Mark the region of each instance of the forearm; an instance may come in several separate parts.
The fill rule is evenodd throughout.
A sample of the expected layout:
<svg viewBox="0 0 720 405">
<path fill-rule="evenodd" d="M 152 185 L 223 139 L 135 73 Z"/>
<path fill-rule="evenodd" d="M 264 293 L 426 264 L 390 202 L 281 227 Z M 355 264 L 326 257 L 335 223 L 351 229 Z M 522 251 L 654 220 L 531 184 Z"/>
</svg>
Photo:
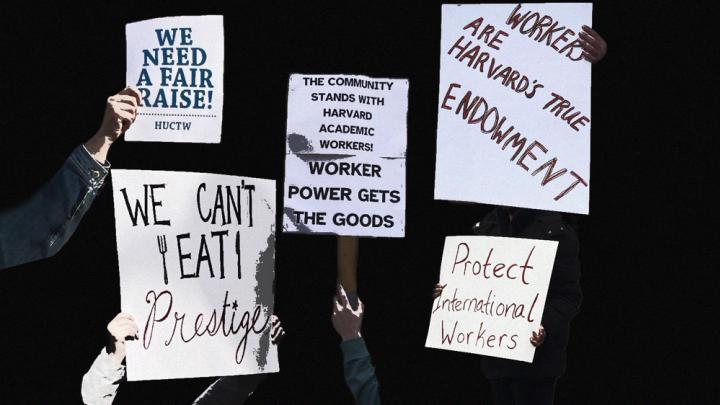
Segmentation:
<svg viewBox="0 0 720 405">
<path fill-rule="evenodd" d="M 51 256 L 58 252 L 71 236 L 99 192 L 108 172 L 108 167 L 101 166 L 81 144 L 72 153 L 55 175 L 24 203 L 5 212 L 0 213 L 0 269 L 6 268 Z"/>
<path fill-rule="evenodd" d="M 362 338 L 358 338 L 342 342 L 341 347 L 343 357 L 345 380 L 354 397 L 357 404 L 380 404 L 379 388 L 379 384 L 375 375 L 375 370 L 372 364 L 370 355 Z"/>
<path fill-rule="evenodd" d="M 116 396 L 120 381 L 124 376 L 125 372 L 125 368 L 118 359 L 110 355 L 103 348 L 100 353 L 93 363 L 91 367 L 83 377 L 81 388 L 81 393 L 84 403 L 89 405 L 102 404 L 111 404 Z"/>
</svg>

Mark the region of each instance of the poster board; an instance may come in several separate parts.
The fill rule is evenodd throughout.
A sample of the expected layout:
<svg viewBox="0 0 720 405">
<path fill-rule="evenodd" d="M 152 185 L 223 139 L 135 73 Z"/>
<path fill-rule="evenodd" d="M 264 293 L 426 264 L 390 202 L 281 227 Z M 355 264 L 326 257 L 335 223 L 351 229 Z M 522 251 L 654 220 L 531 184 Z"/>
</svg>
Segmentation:
<svg viewBox="0 0 720 405">
<path fill-rule="evenodd" d="M 272 180 L 202 173 L 113 169 L 112 178 L 122 311 L 134 316 L 139 329 L 139 341 L 127 343 L 127 376 L 129 381 L 247 374 L 275 372 L 279 370 L 276 347 L 270 341 L 270 320 L 274 302 L 275 184 Z"/>
<path fill-rule="evenodd" d="M 131 141 L 219 143 L 221 139 L 223 110 L 224 34 L 222 16 L 183 16 L 159 18 L 126 24 L 127 60 L 126 83 L 139 89 L 142 101 L 135 121 L 125 134 L 125 140 Z"/>
<path fill-rule="evenodd" d="M 558 243 L 555 241 L 483 236 L 448 236 L 445 241 L 440 272 L 440 284 L 445 286 L 441 296 L 434 300 L 430 324 L 426 341 L 426 347 L 492 356 L 528 362 L 532 362 L 535 350 L 530 341 L 531 334 L 539 330 Z"/>
<path fill-rule="evenodd" d="M 314 75 L 292 74 L 289 81 L 285 170 L 283 232 L 311 234 L 320 233 L 353 236 L 403 237 L 405 226 L 405 179 L 408 81 L 404 79 L 382 79 L 353 75 Z"/>
<path fill-rule="evenodd" d="M 592 3 L 484 4 L 467 5 L 447 4 L 442 6 L 435 199 L 472 202 L 584 214 L 589 213 L 591 101 L 591 64 L 583 59 L 578 33 L 583 25 L 592 25 Z"/>
</svg>

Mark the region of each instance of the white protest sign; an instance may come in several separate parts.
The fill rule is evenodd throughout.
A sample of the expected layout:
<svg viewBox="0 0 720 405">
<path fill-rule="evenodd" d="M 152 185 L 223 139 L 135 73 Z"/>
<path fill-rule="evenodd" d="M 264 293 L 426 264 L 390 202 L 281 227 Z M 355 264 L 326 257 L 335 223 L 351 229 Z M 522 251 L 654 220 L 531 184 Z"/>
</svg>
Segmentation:
<svg viewBox="0 0 720 405">
<path fill-rule="evenodd" d="M 408 83 L 407 79 L 383 79 L 352 75 L 314 75 L 292 74 L 289 82 L 284 197 L 284 232 L 325 233 L 352 236 L 403 237 L 405 220 L 405 185 L 406 127 Z"/>
<path fill-rule="evenodd" d="M 136 120 L 124 136 L 127 141 L 219 143 L 221 139 L 223 102 L 224 37 L 222 16 L 184 16 L 160 18 L 126 24 L 127 58 L 126 83 L 139 89 L 142 97 Z"/>
<path fill-rule="evenodd" d="M 435 199 L 474 202 L 586 214 L 589 210 L 590 164 L 590 124 L 591 64 L 583 58 L 578 34 L 583 25 L 592 26 L 592 5 L 588 3 L 558 4 L 530 4 L 442 5 L 442 15 Z"/>
<path fill-rule="evenodd" d="M 127 380 L 143 380 L 249 374 L 279 371 L 276 348 L 270 341 L 270 317 L 273 311 L 274 294 L 275 182 L 271 180 L 201 173 L 113 169 L 112 176 L 122 311 L 134 316 L 140 331 L 138 341 L 127 344 Z"/>
<path fill-rule="evenodd" d="M 446 285 L 441 296 L 434 300 L 426 347 L 479 354 L 528 362 L 532 362 L 535 348 L 530 342 L 531 334 L 539 330 L 558 242 L 554 241 L 482 236 L 452 236 L 446 238 L 440 272 L 440 284 Z"/>
</svg>

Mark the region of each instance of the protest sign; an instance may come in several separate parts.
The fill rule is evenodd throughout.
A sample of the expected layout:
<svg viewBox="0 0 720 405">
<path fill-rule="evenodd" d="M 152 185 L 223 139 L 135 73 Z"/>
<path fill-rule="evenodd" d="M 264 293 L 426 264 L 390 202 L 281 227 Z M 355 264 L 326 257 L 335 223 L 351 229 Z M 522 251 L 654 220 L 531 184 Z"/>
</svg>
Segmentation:
<svg viewBox="0 0 720 405">
<path fill-rule="evenodd" d="M 160 18 L 126 24 L 127 57 L 126 84 L 137 87 L 141 94 L 141 103 L 136 120 L 124 137 L 129 141 L 219 143 L 221 139 L 223 102 L 224 37 L 222 16 L 185 16 Z"/>
<path fill-rule="evenodd" d="M 442 14 L 435 192 L 435 199 L 474 202 L 585 214 L 589 213 L 590 161 L 590 112 L 591 64 L 583 59 L 579 36 L 582 26 L 592 24 L 592 5 L 588 3 L 558 4 L 531 4 L 443 5 Z"/>
<path fill-rule="evenodd" d="M 284 195 L 284 232 L 325 233 L 350 236 L 404 237 L 406 131 L 408 81 L 404 79 L 382 79 L 351 75 L 314 75 L 292 74 L 289 83 Z"/>
<path fill-rule="evenodd" d="M 112 169 L 112 178 L 122 311 L 133 315 L 139 328 L 139 341 L 127 344 L 127 380 L 166 379 L 275 372 L 279 370 L 276 348 L 270 341 L 270 317 L 273 312 L 274 292 L 275 182 L 271 180 L 201 173 Z"/>
<path fill-rule="evenodd" d="M 535 348 L 530 342 L 531 334 L 539 330 L 558 242 L 554 241 L 482 236 L 452 236 L 446 238 L 440 272 L 440 284 L 446 285 L 441 296 L 434 300 L 429 330 L 426 341 L 426 347 L 479 354 L 528 362 L 532 362 Z"/>
</svg>

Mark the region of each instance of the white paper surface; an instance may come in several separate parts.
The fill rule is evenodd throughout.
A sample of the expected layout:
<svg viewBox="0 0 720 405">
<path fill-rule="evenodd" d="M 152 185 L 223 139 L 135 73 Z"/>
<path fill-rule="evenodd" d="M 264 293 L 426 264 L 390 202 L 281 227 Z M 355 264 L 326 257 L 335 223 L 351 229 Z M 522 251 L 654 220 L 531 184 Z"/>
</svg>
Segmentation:
<svg viewBox="0 0 720 405">
<path fill-rule="evenodd" d="M 482 236 L 449 236 L 445 241 L 440 274 L 440 284 L 446 285 L 441 296 L 433 302 L 432 314 L 426 342 L 427 347 L 485 355 L 523 361 L 532 362 L 535 349 L 530 342 L 532 332 L 539 330 L 558 242 L 554 241 Z"/>
<path fill-rule="evenodd" d="M 122 311 L 133 315 L 140 330 L 139 341 L 127 343 L 127 380 L 143 380 L 265 373 L 279 371 L 276 348 L 270 341 L 270 318 L 273 310 L 275 191 L 275 182 L 271 180 L 201 173 L 112 169 L 112 175 Z"/>
<path fill-rule="evenodd" d="M 221 139 L 223 104 L 224 38 L 222 16 L 184 16 L 160 18 L 126 24 L 127 58 L 126 81 L 128 86 L 136 86 L 142 94 L 142 105 L 138 110 L 137 119 L 124 136 L 127 141 L 219 143 Z"/>
<path fill-rule="evenodd" d="M 589 210 L 590 158 L 590 114 L 591 64 L 584 60 L 573 60 L 581 57 L 577 34 L 583 25 L 592 25 L 592 5 L 588 3 L 547 4 L 522 4 L 511 24 L 507 23 L 517 4 L 443 5 L 440 61 L 435 198 L 587 214 Z M 548 105 L 555 97 L 552 93 L 562 96 L 569 104 L 561 109 L 560 99 Z M 499 135 L 507 133 L 507 138 L 492 138 L 497 130 Z M 521 135 L 508 143 L 517 132 Z M 537 22 L 543 25 L 533 30 Z"/>
<path fill-rule="evenodd" d="M 408 80 L 404 79 L 386 79 L 352 75 L 312 75 L 292 74 L 289 84 L 285 173 L 283 231 L 288 232 L 311 233 L 331 233 L 341 235 L 391 237 L 404 237 L 405 212 L 405 170 Z"/>
</svg>

